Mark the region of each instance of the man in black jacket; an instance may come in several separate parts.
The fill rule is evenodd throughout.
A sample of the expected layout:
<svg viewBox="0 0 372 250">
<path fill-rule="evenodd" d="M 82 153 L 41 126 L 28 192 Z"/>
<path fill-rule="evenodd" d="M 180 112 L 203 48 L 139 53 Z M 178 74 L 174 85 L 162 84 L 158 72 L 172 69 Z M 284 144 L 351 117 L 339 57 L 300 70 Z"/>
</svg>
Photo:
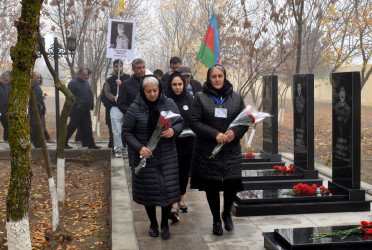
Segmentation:
<svg viewBox="0 0 372 250">
<path fill-rule="evenodd" d="M 65 148 L 69 149 L 73 148 L 68 145 L 68 141 L 72 135 L 78 127 L 82 134 L 82 144 L 88 146 L 89 149 L 97 149 L 102 148 L 95 144 L 93 137 L 92 130 L 92 125 L 90 113 L 90 110 L 93 110 L 94 104 L 93 95 L 89 83 L 84 79 L 88 79 L 89 73 L 87 69 L 79 69 L 78 73 L 76 78 L 70 81 L 68 87 L 71 92 L 75 97 L 76 101 L 71 111 L 70 116 L 70 121 L 67 127 L 67 132 Z"/>
<path fill-rule="evenodd" d="M 117 104 L 118 102 L 118 107 L 121 112 L 125 115 L 129 108 L 129 107 L 134 101 L 137 96 L 140 92 L 141 80 L 145 75 L 146 71 L 145 61 L 141 58 L 137 58 L 132 61 L 132 67 L 133 75 L 129 79 L 125 81 L 120 89 Z M 132 156 L 133 152 L 128 146 L 128 152 L 129 164 L 132 165 Z"/>
<path fill-rule="evenodd" d="M 3 137 L 4 141 L 8 141 L 8 123 L 6 118 L 6 114 L 8 106 L 9 98 L 9 93 L 10 85 L 9 86 L 10 79 L 10 75 L 6 72 L 0 75 L 0 121 L 2 125 L 4 130 Z"/>
<path fill-rule="evenodd" d="M 43 92 L 40 86 L 41 81 L 41 77 L 40 73 L 34 71 L 33 76 L 33 90 L 35 95 L 37 107 L 39 112 L 40 119 L 42 119 L 41 117 L 45 115 L 46 111 L 46 108 L 44 100 Z M 29 102 L 30 125 L 30 133 L 31 141 L 33 144 L 35 148 L 41 148 L 41 142 L 40 142 L 36 124 L 36 120 L 35 115 L 32 110 L 31 102 Z"/>
<path fill-rule="evenodd" d="M 121 88 L 124 88 L 120 85 L 126 80 L 129 79 L 129 75 L 123 72 L 123 62 L 117 58 L 113 63 L 114 72 L 112 76 L 107 79 L 105 86 L 105 91 L 104 89 L 105 96 L 110 102 L 111 107 L 110 110 L 110 115 L 111 125 L 113 136 L 113 141 L 114 147 L 115 157 L 120 158 L 122 157 L 122 153 L 123 145 L 121 137 L 122 122 L 123 116 L 123 112 L 120 111 L 118 107 L 118 95 Z M 120 71 L 120 80 L 118 76 Z"/>
<path fill-rule="evenodd" d="M 192 79 L 192 75 L 190 67 L 185 65 L 181 65 L 178 70 L 185 78 L 186 86 L 186 90 L 193 96 L 198 92 L 202 90 L 202 86 L 201 83 L 196 80 Z"/>
<path fill-rule="evenodd" d="M 133 102 L 139 93 L 141 84 L 141 80 L 145 75 L 146 69 L 145 62 L 143 59 L 137 58 L 132 61 L 132 67 L 133 75 L 127 80 L 123 83 L 123 87 L 120 88 L 120 90 L 117 103 L 118 103 L 118 107 L 123 114 L 125 115 L 129 107 Z"/>
<path fill-rule="evenodd" d="M 182 61 L 179 57 L 173 56 L 175 57 L 171 57 L 169 63 L 170 63 L 170 67 L 168 72 L 165 73 L 162 77 L 161 83 L 162 85 L 162 91 L 163 93 L 167 93 L 167 88 L 168 80 L 170 76 L 173 72 L 178 71 L 180 66 L 181 66 L 182 62 Z"/>
</svg>

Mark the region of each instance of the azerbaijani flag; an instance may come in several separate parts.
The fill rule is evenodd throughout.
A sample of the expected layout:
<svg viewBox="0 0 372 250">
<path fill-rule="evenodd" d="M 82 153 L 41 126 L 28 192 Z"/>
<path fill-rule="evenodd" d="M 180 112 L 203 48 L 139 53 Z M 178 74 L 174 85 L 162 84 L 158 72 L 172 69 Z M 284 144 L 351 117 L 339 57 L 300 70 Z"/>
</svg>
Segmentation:
<svg viewBox="0 0 372 250">
<path fill-rule="evenodd" d="M 197 58 L 199 60 L 205 65 L 209 68 L 213 65 L 217 63 L 220 63 L 220 54 L 219 37 L 217 28 L 216 19 L 214 11 L 213 10 L 212 16 L 210 20 L 204 40 L 198 53 Z"/>
</svg>

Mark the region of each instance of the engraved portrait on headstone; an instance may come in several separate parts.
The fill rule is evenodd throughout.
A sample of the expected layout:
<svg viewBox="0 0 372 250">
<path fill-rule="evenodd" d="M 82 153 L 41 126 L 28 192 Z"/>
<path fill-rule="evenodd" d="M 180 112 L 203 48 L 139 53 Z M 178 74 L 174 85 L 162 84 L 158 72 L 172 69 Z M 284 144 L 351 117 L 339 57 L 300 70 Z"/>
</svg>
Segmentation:
<svg viewBox="0 0 372 250">
<path fill-rule="evenodd" d="M 298 147 L 296 151 L 299 152 L 306 151 L 304 138 L 305 136 L 305 123 L 304 110 L 306 101 L 303 92 L 307 90 L 306 89 L 304 85 L 304 78 L 300 76 L 296 79 L 294 86 L 295 84 L 295 90 L 294 92 L 296 93 L 295 102 L 295 143 L 296 147 Z"/>
<path fill-rule="evenodd" d="M 346 131 L 345 132 L 345 127 L 346 125 L 346 129 L 351 117 L 351 110 L 350 106 L 346 103 L 346 83 L 345 79 L 340 79 L 339 86 L 339 92 L 338 90 L 340 100 L 335 104 L 335 108 L 336 120 L 338 124 L 338 133 L 339 137 L 343 138 Z"/>
<path fill-rule="evenodd" d="M 270 79 L 268 79 L 262 83 L 264 84 L 262 101 L 263 103 L 263 112 L 272 113 L 272 96 L 270 83 L 268 80 Z M 264 125 L 266 129 L 271 129 L 271 125 L 272 125 L 271 119 L 266 119 L 265 121 L 265 125 Z"/>
<path fill-rule="evenodd" d="M 303 83 L 302 78 L 299 78 L 297 84 L 297 96 L 295 101 L 296 105 L 297 112 L 300 114 L 302 113 L 305 105 L 305 99 L 303 95 L 302 94 L 302 85 Z"/>
<path fill-rule="evenodd" d="M 347 84 L 346 79 L 340 77 L 334 84 L 334 94 L 335 92 L 333 110 L 334 108 L 334 116 L 333 120 L 334 124 L 333 126 L 335 137 L 336 135 L 334 154 L 335 160 L 345 162 L 345 163 L 350 162 L 351 140 L 350 138 L 351 134 L 351 102 L 349 105 L 351 93 L 349 93 Z"/>
</svg>

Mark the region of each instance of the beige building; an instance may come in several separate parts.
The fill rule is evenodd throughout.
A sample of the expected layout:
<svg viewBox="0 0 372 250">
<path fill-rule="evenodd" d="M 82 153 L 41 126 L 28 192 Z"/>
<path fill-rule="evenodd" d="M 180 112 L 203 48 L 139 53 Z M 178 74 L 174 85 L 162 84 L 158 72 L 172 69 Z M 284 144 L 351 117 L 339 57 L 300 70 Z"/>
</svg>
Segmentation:
<svg viewBox="0 0 372 250">
<path fill-rule="evenodd" d="M 332 99 L 332 90 L 331 86 L 328 81 L 322 80 L 316 80 L 315 82 L 314 95 L 315 101 L 321 101 L 330 102 Z M 364 106 L 372 106 L 372 74 L 364 86 L 361 92 L 361 104 Z M 360 73 L 361 67 L 362 66 L 348 66 L 343 68 L 338 71 L 339 72 L 344 72 L 359 71 Z M 372 65 L 368 65 L 369 68 Z"/>
</svg>

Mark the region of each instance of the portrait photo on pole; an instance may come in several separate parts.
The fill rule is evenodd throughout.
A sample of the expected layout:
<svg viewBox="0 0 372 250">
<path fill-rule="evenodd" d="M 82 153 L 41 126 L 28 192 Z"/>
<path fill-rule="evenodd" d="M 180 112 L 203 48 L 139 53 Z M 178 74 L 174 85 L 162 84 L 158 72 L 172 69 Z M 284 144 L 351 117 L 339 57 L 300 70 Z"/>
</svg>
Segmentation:
<svg viewBox="0 0 372 250">
<path fill-rule="evenodd" d="M 109 19 L 108 25 L 107 44 L 107 58 L 134 59 L 135 35 L 135 22 L 126 20 Z"/>
</svg>

